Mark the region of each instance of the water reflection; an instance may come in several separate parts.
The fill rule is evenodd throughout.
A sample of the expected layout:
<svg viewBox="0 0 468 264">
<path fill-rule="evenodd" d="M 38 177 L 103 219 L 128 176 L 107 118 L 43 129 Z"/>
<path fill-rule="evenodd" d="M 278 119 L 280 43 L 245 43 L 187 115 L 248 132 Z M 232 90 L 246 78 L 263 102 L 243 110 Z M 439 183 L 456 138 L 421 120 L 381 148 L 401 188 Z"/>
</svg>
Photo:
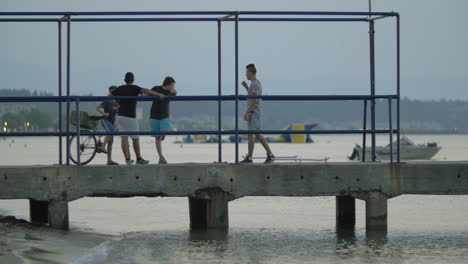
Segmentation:
<svg viewBox="0 0 468 264">
<path fill-rule="evenodd" d="M 209 240 L 218 241 L 223 241 L 227 242 L 228 238 L 229 230 L 227 229 L 210 229 L 206 230 L 200 229 L 193 229 L 189 231 L 189 241 L 195 242 L 204 241 L 211 241 Z"/>
</svg>

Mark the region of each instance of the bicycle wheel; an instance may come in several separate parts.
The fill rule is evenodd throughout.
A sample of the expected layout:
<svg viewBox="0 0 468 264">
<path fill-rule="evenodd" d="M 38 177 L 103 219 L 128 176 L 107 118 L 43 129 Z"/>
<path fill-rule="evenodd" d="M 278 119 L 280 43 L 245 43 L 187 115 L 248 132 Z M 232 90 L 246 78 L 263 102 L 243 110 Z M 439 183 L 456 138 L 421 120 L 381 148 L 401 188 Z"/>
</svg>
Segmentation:
<svg viewBox="0 0 468 264">
<path fill-rule="evenodd" d="M 97 150 L 96 148 L 97 142 L 95 136 L 91 135 L 88 135 L 84 136 L 80 136 L 80 148 L 79 146 L 80 151 L 79 152 L 81 165 L 85 165 L 92 161 L 92 160 L 96 154 Z M 70 140 L 70 158 L 73 163 L 77 164 L 77 143 L 76 136 L 72 136 Z"/>
</svg>

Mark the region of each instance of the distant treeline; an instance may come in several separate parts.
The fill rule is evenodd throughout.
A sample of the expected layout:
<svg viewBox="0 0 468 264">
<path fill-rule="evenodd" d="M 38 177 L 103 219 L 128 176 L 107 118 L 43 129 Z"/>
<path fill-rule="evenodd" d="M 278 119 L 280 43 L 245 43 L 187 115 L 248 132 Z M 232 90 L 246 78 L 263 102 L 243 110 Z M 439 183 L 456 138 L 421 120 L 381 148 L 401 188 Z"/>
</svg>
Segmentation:
<svg viewBox="0 0 468 264">
<path fill-rule="evenodd" d="M 315 122 L 319 124 L 318 129 L 357 129 L 362 128 L 363 118 L 363 102 L 351 101 L 296 101 L 292 102 L 274 101 L 263 101 L 263 115 L 262 124 L 265 129 L 281 129 L 292 123 L 304 123 Z M 403 98 L 401 102 L 401 121 L 402 131 L 409 133 L 437 133 L 468 132 L 468 101 L 456 100 L 438 100 L 426 101 Z M 217 125 L 217 102 L 173 101 L 171 105 L 171 116 L 174 126 L 180 129 L 215 129 Z M 13 118 L 10 114 L 15 114 L 17 119 L 31 118 L 30 114 L 33 112 L 41 117 L 34 117 L 40 128 L 50 126 L 57 129 L 58 119 L 58 104 L 54 103 L 0 103 L 0 120 L 4 119 L 5 114 L 9 113 L 8 118 Z M 384 100 L 377 100 L 376 105 L 377 128 L 388 128 L 388 102 Z M 232 129 L 234 125 L 234 102 L 224 101 L 222 105 L 222 120 L 224 129 Z M 51 93 L 26 90 L 8 89 L 0 89 L 0 96 L 53 96 Z M 146 128 L 151 102 L 139 102 L 138 106 L 143 112 L 142 128 Z M 93 103 L 84 103 L 79 107 L 82 110 L 97 114 L 94 109 L 99 102 Z M 239 122 L 243 127 L 242 115 L 245 108 L 245 102 L 241 101 L 239 105 Z M 396 122 L 396 103 L 394 101 L 392 117 Z M 370 118 L 370 102 L 368 108 L 368 118 Z M 367 124 L 369 128 L 370 119 L 368 119 Z"/>
</svg>

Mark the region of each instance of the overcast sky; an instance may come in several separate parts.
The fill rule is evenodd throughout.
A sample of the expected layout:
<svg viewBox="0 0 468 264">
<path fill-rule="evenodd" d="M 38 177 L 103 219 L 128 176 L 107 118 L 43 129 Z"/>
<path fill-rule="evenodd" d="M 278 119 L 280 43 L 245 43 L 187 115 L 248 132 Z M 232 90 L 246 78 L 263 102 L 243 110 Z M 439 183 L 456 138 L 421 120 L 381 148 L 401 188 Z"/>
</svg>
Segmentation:
<svg viewBox="0 0 468 264">
<path fill-rule="evenodd" d="M 72 92 L 76 94 L 92 93 L 96 95 L 105 94 L 109 85 L 122 83 L 123 75 L 126 71 L 134 71 L 137 84 L 147 88 L 159 84 L 165 76 L 170 75 L 176 79 L 179 94 L 194 95 L 216 94 L 217 88 L 217 31 L 215 22 L 191 23 L 147 23 L 90 23 L 72 24 L 72 61 L 71 84 Z M 369 92 L 369 47 L 367 23 L 255 23 L 240 23 L 240 80 L 244 80 L 244 66 L 250 62 L 257 65 L 265 94 L 363 94 Z M 467 18 L 468 0 L 373 0 L 373 11 L 395 11 L 401 13 L 402 83 L 402 95 L 412 98 L 425 99 L 468 99 L 468 22 Z M 196 11 L 219 10 L 342 11 L 367 11 L 369 0 L 355 0 L 247 1 L 241 0 L 231 1 L 156 1 L 86 0 L 76 1 L 54 0 L 2 0 L 0 11 Z M 57 23 L 0 23 L 1 40 L 0 45 L 0 77 L 2 81 L 0 88 L 24 88 L 57 92 Z M 395 86 L 395 18 L 376 21 L 377 93 L 382 94 L 394 93 Z M 228 22 L 223 25 L 223 94 L 234 94 L 234 67 L 233 24 Z"/>
</svg>

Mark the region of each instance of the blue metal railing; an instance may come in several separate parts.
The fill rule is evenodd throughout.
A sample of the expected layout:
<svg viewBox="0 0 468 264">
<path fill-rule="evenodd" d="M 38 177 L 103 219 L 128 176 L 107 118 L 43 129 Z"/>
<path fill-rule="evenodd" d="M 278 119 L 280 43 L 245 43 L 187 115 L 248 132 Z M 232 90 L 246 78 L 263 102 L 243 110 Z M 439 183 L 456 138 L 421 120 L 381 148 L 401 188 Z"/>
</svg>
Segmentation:
<svg viewBox="0 0 468 264">
<path fill-rule="evenodd" d="M 239 151 L 239 135 L 259 133 L 266 134 L 363 134 L 362 161 L 365 161 L 366 135 L 371 134 L 372 161 L 376 161 L 375 150 L 375 134 L 388 133 L 390 141 L 390 162 L 393 163 L 393 134 L 397 133 L 397 162 L 400 162 L 400 17 L 398 13 L 392 12 L 319 12 L 297 11 L 204 11 L 146 12 L 0 12 L 0 22 L 58 22 L 58 96 L 44 97 L 0 97 L 0 102 L 58 102 L 60 132 L 0 132 L 0 136 L 59 136 L 59 164 L 63 164 L 62 157 L 62 137 L 66 136 L 66 164 L 70 165 L 70 136 L 77 136 L 77 152 L 79 152 L 79 135 L 152 135 L 152 132 L 129 132 L 121 131 L 112 133 L 106 132 L 81 132 L 79 122 L 79 107 L 81 102 L 87 102 L 111 99 L 133 99 L 139 101 L 152 101 L 156 97 L 122 97 L 70 96 L 71 50 L 71 24 L 82 22 L 216 22 L 218 39 L 218 96 L 179 96 L 166 98 L 176 101 L 218 101 L 218 130 L 208 131 L 176 131 L 158 132 L 158 134 L 173 135 L 206 134 L 218 135 L 218 161 L 222 162 L 222 143 L 221 136 L 229 134 L 234 135 L 236 140 L 235 151 L 235 162 L 238 163 Z M 287 95 L 249 96 L 239 95 L 239 22 L 367 22 L 369 26 L 370 76 L 370 95 Z M 239 115 L 238 102 L 250 98 L 259 98 L 263 100 L 312 101 L 354 100 L 363 101 L 364 105 L 363 122 L 363 130 L 328 130 L 300 131 L 266 130 L 255 131 L 239 130 Z M 396 95 L 375 95 L 375 44 L 374 33 L 375 21 L 387 17 L 396 17 L 396 40 L 397 44 L 396 57 Z M 222 22 L 235 22 L 235 95 L 222 95 L 221 69 L 222 65 L 221 50 L 221 28 Z M 375 129 L 375 102 L 378 98 L 388 100 L 389 118 L 389 129 Z M 221 101 L 235 101 L 235 130 L 222 131 L 221 106 Z M 66 23 L 66 96 L 62 96 L 62 23 Z M 76 131 L 70 131 L 70 104 L 75 102 L 77 125 Z M 66 130 L 62 132 L 62 103 L 66 103 Z M 367 108 L 368 100 L 371 104 L 371 129 L 367 130 Z M 396 128 L 393 130 L 392 111 L 392 100 L 396 100 Z"/>
</svg>

